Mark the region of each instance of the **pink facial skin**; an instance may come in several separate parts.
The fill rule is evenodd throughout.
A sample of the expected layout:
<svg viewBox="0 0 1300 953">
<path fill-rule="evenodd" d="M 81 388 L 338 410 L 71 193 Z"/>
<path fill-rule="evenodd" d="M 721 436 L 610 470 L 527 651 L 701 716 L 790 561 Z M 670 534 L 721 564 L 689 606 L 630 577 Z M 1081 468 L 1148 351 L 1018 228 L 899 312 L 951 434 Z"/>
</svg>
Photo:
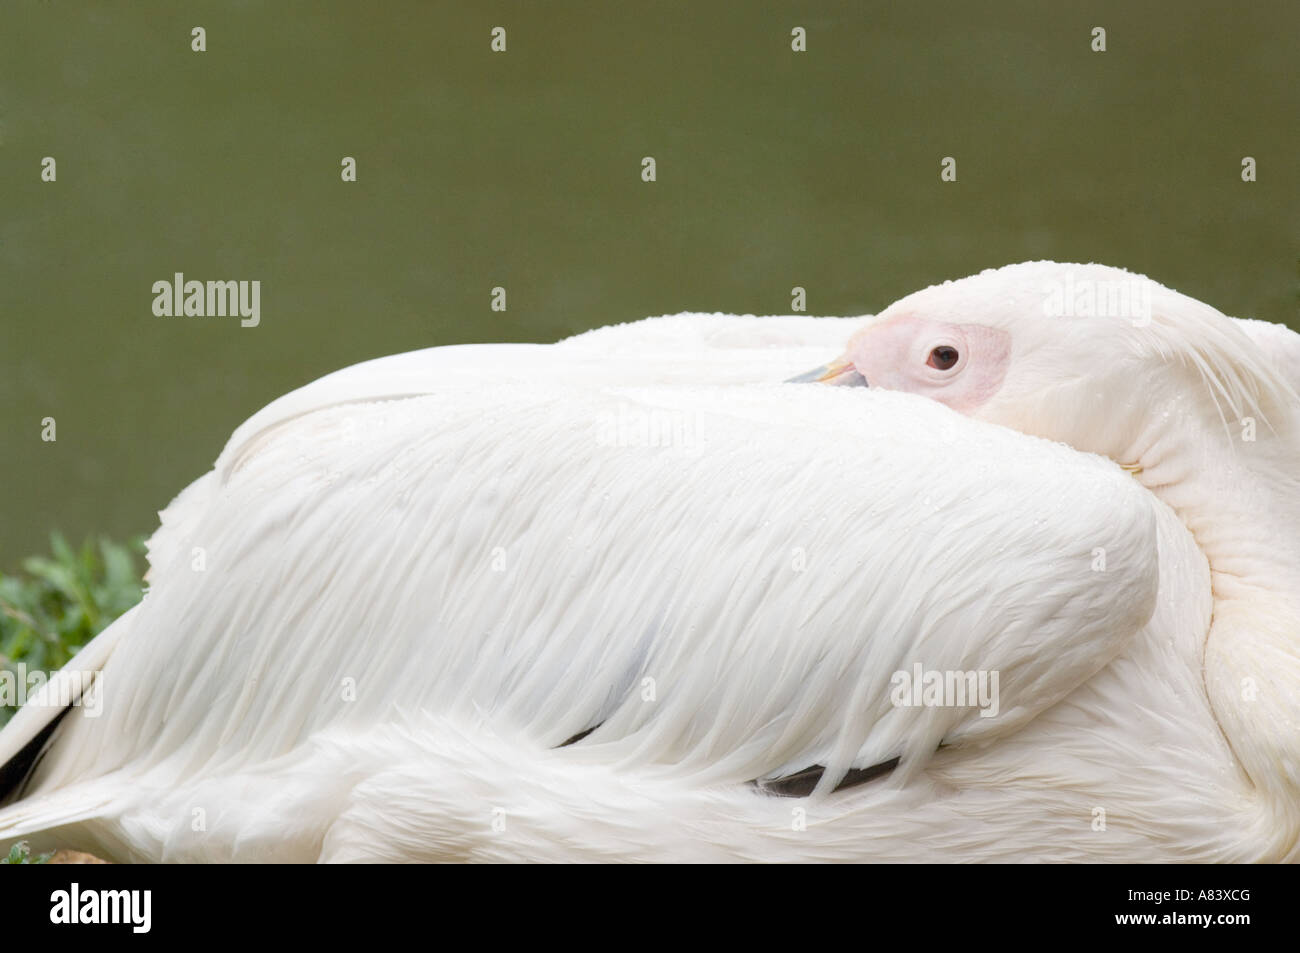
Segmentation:
<svg viewBox="0 0 1300 953">
<path fill-rule="evenodd" d="M 998 391 L 1007 372 L 1011 354 L 1011 339 L 1007 331 L 978 324 L 953 324 L 929 320 L 914 314 L 903 314 L 863 329 L 851 339 L 845 355 L 865 378 L 869 386 L 910 392 L 941 402 L 961 413 L 971 414 Z M 956 362 L 948 369 L 932 366 L 927 361 L 943 365 L 947 351 L 940 351 L 940 359 L 932 358 L 936 348 L 954 348 L 958 355 Z"/>
</svg>

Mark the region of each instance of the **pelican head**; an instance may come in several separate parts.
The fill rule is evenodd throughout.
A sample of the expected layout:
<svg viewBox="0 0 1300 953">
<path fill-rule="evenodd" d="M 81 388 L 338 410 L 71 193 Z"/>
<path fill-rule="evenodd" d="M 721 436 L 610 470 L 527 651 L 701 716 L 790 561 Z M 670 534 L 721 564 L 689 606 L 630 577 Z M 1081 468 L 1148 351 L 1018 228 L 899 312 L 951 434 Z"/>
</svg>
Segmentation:
<svg viewBox="0 0 1300 953">
<path fill-rule="evenodd" d="M 1222 431 L 1256 411 L 1276 425 L 1295 407 L 1295 392 L 1236 323 L 1213 308 L 1139 275 L 1107 266 L 1032 262 L 1007 266 L 925 289 L 896 301 L 852 336 L 842 357 L 797 379 L 899 390 L 933 399 L 959 412 L 1126 462 L 1137 460 L 1174 427 Z"/>
</svg>

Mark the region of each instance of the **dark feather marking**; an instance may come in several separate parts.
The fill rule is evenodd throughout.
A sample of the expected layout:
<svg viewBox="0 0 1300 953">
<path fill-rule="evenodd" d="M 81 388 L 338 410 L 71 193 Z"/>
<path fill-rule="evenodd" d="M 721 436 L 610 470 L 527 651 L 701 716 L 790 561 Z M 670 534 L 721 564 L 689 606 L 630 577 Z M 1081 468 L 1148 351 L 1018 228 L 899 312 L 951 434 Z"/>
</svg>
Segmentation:
<svg viewBox="0 0 1300 953">
<path fill-rule="evenodd" d="M 572 736 L 557 747 L 565 747 L 577 743 L 589 735 L 603 724 L 603 721 L 591 727 Z"/>
<path fill-rule="evenodd" d="M 46 743 L 71 708 L 69 705 L 55 717 L 12 758 L 0 767 L 0 805 L 18 799 L 21 793 L 21 786 L 37 763 Z"/>
<path fill-rule="evenodd" d="M 794 773 L 777 778 L 750 782 L 766 793 L 783 797 L 806 797 L 810 795 L 822 778 L 826 770 L 824 765 L 813 765 Z M 891 772 L 899 763 L 900 759 L 896 757 L 887 761 L 861 769 L 851 768 L 834 788 L 836 792 L 859 785 Z"/>
</svg>

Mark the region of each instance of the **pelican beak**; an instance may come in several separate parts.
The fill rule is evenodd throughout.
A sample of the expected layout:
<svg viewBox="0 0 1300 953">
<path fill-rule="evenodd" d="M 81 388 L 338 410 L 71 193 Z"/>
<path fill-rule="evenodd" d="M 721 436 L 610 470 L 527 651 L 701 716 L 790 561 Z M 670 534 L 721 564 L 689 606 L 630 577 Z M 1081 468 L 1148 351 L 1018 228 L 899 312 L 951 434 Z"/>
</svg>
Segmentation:
<svg viewBox="0 0 1300 953">
<path fill-rule="evenodd" d="M 868 382 L 851 361 L 845 358 L 841 358 L 791 378 L 786 382 L 809 383 L 821 383 L 839 386 L 868 386 Z"/>
</svg>

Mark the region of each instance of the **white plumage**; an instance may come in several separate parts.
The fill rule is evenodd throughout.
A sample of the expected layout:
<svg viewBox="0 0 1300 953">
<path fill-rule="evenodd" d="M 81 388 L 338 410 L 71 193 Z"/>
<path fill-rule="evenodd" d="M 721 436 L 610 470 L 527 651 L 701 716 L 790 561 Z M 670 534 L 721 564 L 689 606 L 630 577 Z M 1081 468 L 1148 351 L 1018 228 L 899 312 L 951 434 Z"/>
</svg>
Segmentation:
<svg viewBox="0 0 1300 953">
<path fill-rule="evenodd" d="M 778 383 L 836 353 L 862 321 L 683 315 L 598 330 L 558 344 L 437 348 L 353 366 L 273 402 L 238 429 L 213 468 L 171 503 L 149 545 L 151 592 L 69 666 L 102 667 L 103 716 L 67 715 L 16 800 L 0 812 L 0 841 L 20 837 L 135 860 L 735 859 L 994 860 L 1294 860 L 1299 829 L 1293 723 L 1262 739 L 1258 712 L 1217 709 L 1206 658 L 1220 540 L 1192 479 L 1148 483 L 1175 465 L 1152 450 L 1136 462 L 1103 442 L 1137 403 L 1172 394 L 1187 422 L 1218 401 L 1213 384 L 1267 412 L 1269 467 L 1294 457 L 1294 395 L 1231 320 L 1162 311 L 1161 321 L 1195 334 L 1201 320 L 1238 349 L 1208 339 L 1195 374 L 1237 374 L 1214 382 L 1182 375 L 1177 339 L 1145 337 L 1132 352 L 1169 386 L 1133 378 L 1130 398 L 1098 397 L 1114 418 L 1054 434 L 1042 414 L 1069 403 L 1060 386 L 1086 386 L 1097 352 L 1081 353 L 1075 381 L 1019 374 L 970 416 L 905 392 Z M 945 308 L 1036 342 L 1012 353 L 1012 367 L 1057 368 L 1037 343 L 1043 319 L 1006 294 L 1064 265 L 1009 267 L 904 299 L 868 327 L 918 312 L 946 321 Z M 1222 649 L 1266 694 L 1261 712 L 1297 712 L 1294 507 L 1280 515 L 1271 551 L 1225 557 L 1276 565 L 1271 592 L 1252 603 L 1276 615 L 1265 676 L 1250 660 L 1262 649 Z M 891 678 L 917 663 L 929 670 L 999 672 L 997 717 L 965 707 L 901 707 L 891 700 Z M 786 776 L 816 764 L 826 768 L 812 798 L 776 798 L 747 782 Z M 9 759 L 48 722 L 51 711 L 29 706 L 0 735 L 0 763 Z M 999 400 L 1036 381 L 1043 400 L 1014 420 Z M 867 783 L 833 791 L 846 773 L 900 758 L 897 769 Z"/>
</svg>

